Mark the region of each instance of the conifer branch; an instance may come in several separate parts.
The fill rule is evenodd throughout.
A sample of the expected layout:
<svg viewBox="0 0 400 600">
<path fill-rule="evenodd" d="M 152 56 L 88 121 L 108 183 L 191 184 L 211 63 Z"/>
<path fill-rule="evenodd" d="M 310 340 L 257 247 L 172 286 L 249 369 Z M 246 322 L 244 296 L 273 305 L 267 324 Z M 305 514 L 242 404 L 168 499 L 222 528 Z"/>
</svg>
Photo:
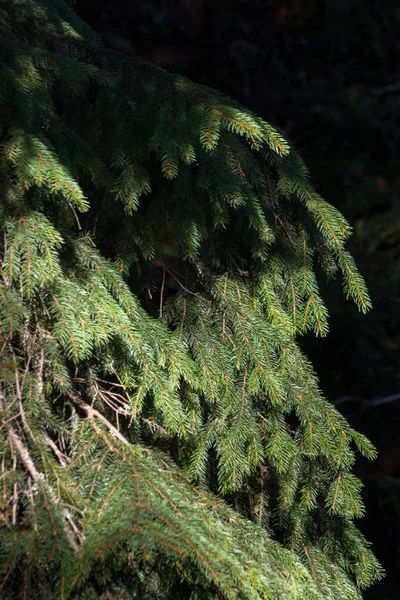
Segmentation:
<svg viewBox="0 0 400 600">
<path fill-rule="evenodd" d="M 168 571 L 156 590 L 160 600 L 168 600 L 188 586 L 204 597 L 291 600 L 360 600 L 360 588 L 380 578 L 381 568 L 351 519 L 363 514 L 361 484 L 352 472 L 356 449 L 372 459 L 376 450 L 322 396 L 313 369 L 298 347 L 297 336 L 309 331 L 326 335 L 328 314 L 321 295 L 314 262 L 319 259 L 328 277 L 342 270 L 345 294 L 364 312 L 371 307 L 365 284 L 345 246 L 351 228 L 341 214 L 312 189 L 307 168 L 280 133 L 262 119 L 221 94 L 150 65 L 108 50 L 62 0 L 26 0 L 0 4 L 0 99 L 0 158 L 1 178 L 0 363 L 1 503 L 0 564 L 3 592 L 14 598 L 45 596 L 65 600 L 98 594 L 150 597 L 152 584 Z"/>
</svg>

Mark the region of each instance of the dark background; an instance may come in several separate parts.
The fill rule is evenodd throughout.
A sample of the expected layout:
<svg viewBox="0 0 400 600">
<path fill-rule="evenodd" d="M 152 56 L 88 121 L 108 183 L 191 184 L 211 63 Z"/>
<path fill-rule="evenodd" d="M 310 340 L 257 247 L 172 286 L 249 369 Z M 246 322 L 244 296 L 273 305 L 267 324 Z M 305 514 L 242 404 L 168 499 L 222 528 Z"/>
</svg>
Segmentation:
<svg viewBox="0 0 400 600">
<path fill-rule="evenodd" d="M 300 152 L 310 169 L 315 187 L 328 201 L 340 209 L 354 227 L 354 235 L 349 245 L 368 284 L 374 308 L 367 316 L 359 315 L 354 307 L 343 299 L 339 281 L 325 287 L 325 296 L 331 316 L 329 337 L 322 339 L 308 338 L 301 342 L 315 365 L 325 396 L 336 404 L 354 427 L 367 434 L 380 450 L 379 459 L 373 464 L 361 462 L 356 466 L 365 483 L 366 517 L 360 525 L 387 571 L 386 579 L 367 592 L 366 599 L 391 600 L 400 596 L 400 409 L 400 170 L 400 1 L 393 0 L 97 0 L 95 7 L 86 0 L 78 0 L 78 12 L 98 32 L 110 48 L 145 59 L 226 93 L 280 128 Z"/>
</svg>

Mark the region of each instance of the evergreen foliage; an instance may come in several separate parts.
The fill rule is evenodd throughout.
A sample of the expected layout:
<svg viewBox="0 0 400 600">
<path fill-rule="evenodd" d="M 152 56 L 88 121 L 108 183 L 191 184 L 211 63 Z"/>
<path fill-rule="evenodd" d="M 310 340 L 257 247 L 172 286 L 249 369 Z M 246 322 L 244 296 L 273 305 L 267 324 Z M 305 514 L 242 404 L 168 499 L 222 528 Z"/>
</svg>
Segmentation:
<svg viewBox="0 0 400 600">
<path fill-rule="evenodd" d="M 376 450 L 321 395 L 313 369 L 296 344 L 296 337 L 310 330 L 325 336 L 328 316 L 319 292 L 318 277 L 342 272 L 345 292 L 364 313 L 371 306 L 365 286 L 345 245 L 351 229 L 340 213 L 314 192 L 304 163 L 276 129 L 217 92 L 108 50 L 63 0 L 15 0 L 0 3 L 0 89 L 1 257 L 0 303 L 1 383 L 1 589 L 6 598 L 209 598 L 354 599 L 381 574 L 380 567 L 352 519 L 363 514 L 360 482 L 351 472 L 356 449 L 372 459 Z"/>
</svg>

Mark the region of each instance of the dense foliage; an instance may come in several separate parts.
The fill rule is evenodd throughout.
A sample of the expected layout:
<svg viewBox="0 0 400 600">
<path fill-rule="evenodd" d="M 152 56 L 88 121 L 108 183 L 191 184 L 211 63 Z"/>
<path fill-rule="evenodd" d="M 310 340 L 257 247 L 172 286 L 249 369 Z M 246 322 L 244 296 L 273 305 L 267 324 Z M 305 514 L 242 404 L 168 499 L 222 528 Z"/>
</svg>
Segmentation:
<svg viewBox="0 0 400 600">
<path fill-rule="evenodd" d="M 400 47 L 398 40 L 400 13 L 398 0 L 231 0 L 151 0 L 132 2 L 124 0 L 98 0 L 96 12 L 82 0 L 76 6 L 109 46 L 153 62 L 172 71 L 222 91 L 278 125 L 289 136 L 309 167 L 314 185 L 326 199 L 340 209 L 353 226 L 354 232 L 348 245 L 367 283 L 374 309 L 366 315 L 359 313 L 343 297 L 339 279 L 321 289 L 330 317 L 330 334 L 316 343 L 313 335 L 301 337 L 300 343 L 316 369 L 322 389 L 355 428 L 367 434 L 379 450 L 378 462 L 357 461 L 356 472 L 363 477 L 367 516 L 360 525 L 386 569 L 387 577 L 364 593 L 369 600 L 397 600 L 400 583 L 400 554 L 397 549 L 400 532 L 400 402 L 399 398 L 400 364 L 400 253 L 399 173 L 400 147 Z M 379 402 L 384 397 L 392 398 L 386 403 Z"/>
<path fill-rule="evenodd" d="M 351 231 L 346 219 L 312 190 L 306 167 L 281 134 L 266 122 L 210 89 L 106 49 L 63 1 L 16 0 L 0 4 L 0 50 L 2 61 L 0 85 L 1 201 L 1 343 L 2 523 L 1 536 L 2 588 L 9 598 L 95 598 L 105 594 L 123 598 L 268 598 L 360 598 L 359 590 L 380 577 L 380 567 L 352 519 L 363 514 L 360 481 L 353 475 L 354 446 L 371 458 L 375 449 L 321 395 L 314 372 L 295 339 L 304 332 L 327 333 L 327 312 L 319 294 L 317 277 L 342 272 L 345 292 L 364 313 L 371 305 L 362 279 L 344 245 Z"/>
<path fill-rule="evenodd" d="M 76 6 L 110 47 L 150 60 L 161 66 L 224 92 L 280 126 L 295 144 L 309 167 L 315 186 L 323 196 L 342 211 L 355 229 L 349 245 L 367 282 L 375 309 L 365 317 L 354 310 L 343 300 L 339 285 L 330 285 L 325 295 L 331 318 L 331 334 L 317 345 L 312 338 L 306 349 L 312 353 L 324 390 L 333 399 L 345 394 L 365 398 L 381 397 L 397 392 L 400 369 L 399 337 L 400 323 L 399 299 L 396 291 L 399 286 L 399 158 L 400 48 L 398 42 L 400 12 L 397 0 L 352 0 L 220 0 L 217 5 L 210 0 L 152 0 L 134 3 L 123 0 L 99 0 L 96 12 L 82 0 Z M 392 430 L 390 418 L 387 427 Z"/>
</svg>

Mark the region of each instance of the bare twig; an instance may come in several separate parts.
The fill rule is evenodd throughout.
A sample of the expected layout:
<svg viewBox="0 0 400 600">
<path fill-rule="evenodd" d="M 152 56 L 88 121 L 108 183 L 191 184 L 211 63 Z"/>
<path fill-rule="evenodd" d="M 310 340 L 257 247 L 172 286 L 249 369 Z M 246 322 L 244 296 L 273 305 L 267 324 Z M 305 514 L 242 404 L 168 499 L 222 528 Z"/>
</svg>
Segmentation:
<svg viewBox="0 0 400 600">
<path fill-rule="evenodd" d="M 395 92 L 400 91 L 400 82 L 394 82 L 394 83 L 383 86 L 372 90 L 375 95 L 381 95 Z"/>
<path fill-rule="evenodd" d="M 179 341 L 181 341 L 183 333 L 184 324 L 186 317 L 186 298 L 184 298 L 184 302 L 183 309 L 182 317 L 180 326 L 180 330 Z"/>
<path fill-rule="evenodd" d="M 82 231 L 82 227 L 75 209 L 74 208 L 71 204 L 71 203 L 67 201 L 67 203 L 69 207 L 73 213 L 78 227 L 79 232 L 80 231 Z"/>
<path fill-rule="evenodd" d="M 185 286 L 181 282 L 176 275 L 176 271 L 172 270 L 166 266 L 164 262 L 160 260 L 160 262 L 166 272 L 170 274 L 172 278 L 176 281 L 183 291 L 184 291 L 189 294 L 199 298 L 204 301 L 209 305 L 210 301 L 206 299 L 199 294 L 195 292 L 192 291 Z"/>
<path fill-rule="evenodd" d="M 92 377 L 91 382 L 95 390 L 95 395 L 97 396 L 111 408 L 115 413 L 118 421 L 118 415 L 128 416 L 130 413 L 130 403 L 129 397 L 124 397 L 121 393 L 113 391 L 113 387 L 120 387 L 124 389 L 124 386 L 105 381 Z M 103 381 L 103 383 L 106 383 L 111 386 L 110 389 L 104 389 L 99 386 L 99 381 Z"/>
<path fill-rule="evenodd" d="M 24 445 L 19 436 L 12 427 L 9 427 L 9 437 L 13 446 L 15 447 L 23 463 L 31 478 L 42 488 L 45 476 L 37 470 L 27 448 Z M 68 510 L 64 508 L 63 513 L 64 517 L 69 524 L 73 531 L 80 544 L 84 538 L 83 534 L 79 529 L 73 520 Z M 76 551 L 78 546 L 75 540 L 70 536 L 69 536 L 71 543 Z"/>
<path fill-rule="evenodd" d="M 12 427 L 9 427 L 9 437 L 11 441 L 13 446 L 17 451 L 20 457 L 22 462 L 33 480 L 37 483 L 42 483 L 44 479 L 44 475 L 37 470 L 31 457 L 28 451 L 23 444 L 20 438 L 16 432 Z"/>
<path fill-rule="evenodd" d="M 24 428 L 27 432 L 31 438 L 34 443 L 38 442 L 32 431 L 27 421 L 24 409 L 23 410 L 23 405 L 21 401 L 19 401 L 19 416 L 21 416 L 21 420 Z"/>
<path fill-rule="evenodd" d="M 46 443 L 53 451 L 62 467 L 65 467 L 69 461 L 69 458 L 64 454 L 63 454 L 53 440 L 46 434 L 45 433 L 44 438 L 44 439 Z"/>
<path fill-rule="evenodd" d="M 159 313 L 159 317 L 162 318 L 163 312 L 163 302 L 164 292 L 166 273 L 166 269 L 164 266 L 163 271 L 163 275 L 161 288 L 160 295 L 160 302 Z"/>
<path fill-rule="evenodd" d="M 347 395 L 341 397 L 333 401 L 334 405 L 339 405 L 344 403 L 353 402 L 358 403 L 367 408 L 377 406 L 388 404 L 392 402 L 396 401 L 400 399 L 400 393 L 396 393 L 382 398 L 369 400 L 361 398 L 355 396 Z"/>
<path fill-rule="evenodd" d="M 70 514 L 67 509 L 64 509 L 63 512 L 65 519 L 67 520 L 71 527 L 76 537 L 80 544 L 84 541 L 85 537 L 83 533 L 80 530 L 72 518 Z"/>
<path fill-rule="evenodd" d="M 14 477 L 13 493 L 12 504 L 12 525 L 16 525 L 17 521 L 17 510 L 18 496 L 18 492 L 16 476 L 17 458 L 15 453 L 13 453 L 13 462 L 12 469 Z"/>
<path fill-rule="evenodd" d="M 71 392 L 67 392 L 67 395 L 73 403 L 80 407 L 86 414 L 88 418 L 92 419 L 96 418 L 102 422 L 107 428 L 114 438 L 121 442 L 125 445 L 129 446 L 130 445 L 128 441 L 118 430 L 118 429 L 99 412 L 95 409 L 87 404 L 77 396 Z"/>
</svg>

